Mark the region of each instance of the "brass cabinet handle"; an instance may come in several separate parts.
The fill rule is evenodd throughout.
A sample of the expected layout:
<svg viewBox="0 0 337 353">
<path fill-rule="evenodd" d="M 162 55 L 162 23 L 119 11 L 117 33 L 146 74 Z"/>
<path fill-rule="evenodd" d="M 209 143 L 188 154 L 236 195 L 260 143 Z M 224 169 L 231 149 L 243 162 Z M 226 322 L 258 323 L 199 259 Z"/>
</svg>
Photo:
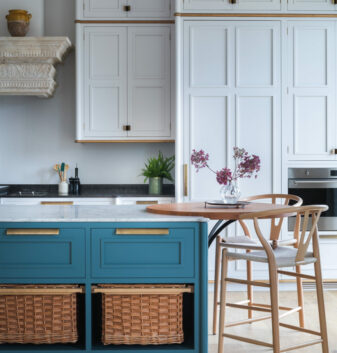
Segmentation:
<svg viewBox="0 0 337 353">
<path fill-rule="evenodd" d="M 35 229 L 31 228 L 25 229 L 16 229 L 12 228 L 14 229 L 8 229 L 6 230 L 6 234 L 7 236 L 16 235 L 58 235 L 60 234 L 60 230 L 58 229 Z"/>
<path fill-rule="evenodd" d="M 123 131 L 131 131 L 131 125 L 124 125 L 123 127 Z"/>
<path fill-rule="evenodd" d="M 136 204 L 139 205 L 151 205 L 160 203 L 157 201 L 159 200 L 151 200 L 147 201 L 136 201 Z"/>
<path fill-rule="evenodd" d="M 230 0 L 231 5 L 232 4 L 236 4 L 236 0 Z"/>
<path fill-rule="evenodd" d="M 124 11 L 128 12 L 131 11 L 131 6 L 130 5 L 126 5 L 125 7 L 124 5 Z"/>
<path fill-rule="evenodd" d="M 186 164 L 184 164 L 183 171 L 184 177 L 183 175 L 184 180 L 183 191 L 184 196 L 188 196 L 188 165 Z"/>
<path fill-rule="evenodd" d="M 40 204 L 43 205 L 74 205 L 74 202 L 72 201 L 41 201 Z"/>
<path fill-rule="evenodd" d="M 169 235 L 169 229 L 165 229 L 161 228 L 160 229 L 150 228 L 118 228 L 120 229 L 116 229 L 116 235 Z"/>
<path fill-rule="evenodd" d="M 319 235 L 319 238 L 322 239 L 337 239 L 337 235 Z"/>
</svg>

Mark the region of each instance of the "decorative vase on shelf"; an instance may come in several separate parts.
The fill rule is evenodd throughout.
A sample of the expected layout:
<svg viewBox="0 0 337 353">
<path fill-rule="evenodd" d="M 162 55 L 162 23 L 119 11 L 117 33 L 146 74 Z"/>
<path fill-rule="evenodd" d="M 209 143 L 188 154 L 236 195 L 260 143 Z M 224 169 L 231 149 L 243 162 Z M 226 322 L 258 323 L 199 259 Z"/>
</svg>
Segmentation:
<svg viewBox="0 0 337 353">
<path fill-rule="evenodd" d="M 9 10 L 9 14 L 6 17 L 8 26 L 8 30 L 10 34 L 14 37 L 24 37 L 27 33 L 29 29 L 30 20 L 32 16 L 32 15 L 27 12 L 29 11 L 23 10 L 15 9 L 13 10 Z"/>
<path fill-rule="evenodd" d="M 154 195 L 158 195 L 162 194 L 162 192 L 163 178 L 161 177 L 151 177 L 153 178 L 149 178 L 149 194 Z"/>
<path fill-rule="evenodd" d="M 220 192 L 221 200 L 226 204 L 236 204 L 238 201 L 241 195 L 241 193 L 236 181 L 229 181 L 227 185 L 223 185 L 220 190 Z"/>
</svg>

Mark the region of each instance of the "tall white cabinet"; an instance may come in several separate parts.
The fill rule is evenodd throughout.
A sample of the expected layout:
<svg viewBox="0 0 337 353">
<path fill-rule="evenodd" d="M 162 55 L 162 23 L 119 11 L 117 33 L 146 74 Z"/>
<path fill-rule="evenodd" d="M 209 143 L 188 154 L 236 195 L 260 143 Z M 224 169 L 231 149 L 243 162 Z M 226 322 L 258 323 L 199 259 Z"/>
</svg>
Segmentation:
<svg viewBox="0 0 337 353">
<path fill-rule="evenodd" d="M 287 67 L 288 71 L 287 80 L 286 113 L 284 117 L 287 128 L 286 137 L 288 160 L 336 160 L 334 151 L 337 147 L 336 112 L 335 102 L 336 98 L 336 21 L 326 20 L 324 21 L 288 21 L 287 26 Z"/>
<path fill-rule="evenodd" d="M 184 21 L 184 73 L 183 84 L 184 88 L 183 127 L 183 158 L 188 167 L 187 193 L 184 197 L 185 201 L 205 200 L 211 198 L 219 198 L 219 186 L 215 179 L 215 175 L 208 170 L 202 170 L 197 174 L 189 162 L 192 149 L 203 149 L 210 153 L 211 158 L 210 163 L 214 169 L 219 170 L 227 165 L 232 166 L 233 146 L 245 147 L 250 153 L 258 154 L 261 158 L 262 168 L 258 179 L 241 181 L 240 186 L 244 195 L 275 192 L 280 192 L 280 172 L 281 164 L 274 161 L 281 161 L 281 121 L 280 112 L 281 96 L 280 22 L 276 21 Z"/>
</svg>

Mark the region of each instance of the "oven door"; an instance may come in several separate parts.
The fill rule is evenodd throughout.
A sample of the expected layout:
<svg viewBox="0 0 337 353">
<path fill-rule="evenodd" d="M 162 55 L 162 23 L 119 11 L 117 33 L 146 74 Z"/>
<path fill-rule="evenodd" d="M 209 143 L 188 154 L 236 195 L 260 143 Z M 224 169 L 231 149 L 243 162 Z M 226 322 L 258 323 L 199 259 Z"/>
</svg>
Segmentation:
<svg viewBox="0 0 337 353">
<path fill-rule="evenodd" d="M 289 179 L 288 186 L 288 193 L 296 195 L 303 199 L 303 205 L 325 204 L 329 206 L 329 210 L 327 212 L 323 212 L 319 221 L 318 226 L 319 230 L 328 231 L 337 231 L 337 179 Z M 288 230 L 294 230 L 295 219 L 291 218 L 288 222 Z"/>
</svg>

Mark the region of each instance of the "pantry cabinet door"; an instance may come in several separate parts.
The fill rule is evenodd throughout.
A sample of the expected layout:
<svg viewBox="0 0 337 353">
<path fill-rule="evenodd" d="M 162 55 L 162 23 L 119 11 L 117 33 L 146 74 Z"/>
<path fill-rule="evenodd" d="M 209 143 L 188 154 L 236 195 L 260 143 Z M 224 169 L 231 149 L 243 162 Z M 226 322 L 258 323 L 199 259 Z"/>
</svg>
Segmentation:
<svg viewBox="0 0 337 353">
<path fill-rule="evenodd" d="M 290 21 L 288 29 L 288 60 L 289 74 L 288 78 L 287 111 L 286 117 L 288 160 L 334 160 L 335 156 L 331 151 L 336 148 L 335 89 L 336 85 L 335 78 L 336 71 L 335 66 L 335 21 Z"/>
<path fill-rule="evenodd" d="M 188 178 L 184 180 L 186 192 L 185 201 L 204 201 L 210 199 L 219 199 L 219 191 L 220 187 L 217 183 L 215 175 L 209 170 L 205 168 L 196 173 L 195 169 L 190 162 L 191 153 L 193 149 L 198 150 L 202 149 L 210 154 L 209 165 L 217 171 L 227 164 L 228 158 L 228 147 L 230 143 L 229 137 L 233 134 L 228 131 L 233 127 L 231 118 L 233 111 L 233 94 L 232 90 L 234 77 L 233 72 L 233 35 L 234 31 L 233 22 L 219 21 L 190 21 L 185 23 L 184 34 L 184 87 L 183 130 L 184 162 L 187 166 L 187 172 Z"/>
<path fill-rule="evenodd" d="M 127 136 L 122 126 L 127 124 L 127 48 L 127 27 L 122 27 L 105 26 L 103 27 L 86 27 L 84 31 L 85 38 L 84 53 L 84 104 L 84 137 L 90 138 L 95 137 L 103 139 L 110 139 L 114 137 Z"/>
<path fill-rule="evenodd" d="M 124 7 L 127 3 L 127 0 L 80 0 L 83 1 L 83 17 L 87 19 L 90 18 L 102 19 L 105 18 L 115 18 L 126 17 L 128 12 L 125 11 Z"/>
<path fill-rule="evenodd" d="M 129 101 L 128 108 L 128 124 L 132 127 L 127 136 L 140 137 L 168 137 L 171 135 L 170 128 L 170 117 L 171 113 L 170 104 L 171 97 L 170 92 L 170 26 L 164 26 L 140 27 L 130 27 L 128 34 L 128 49 L 129 53 L 128 60 L 128 97 Z"/>
<path fill-rule="evenodd" d="M 130 11 L 128 13 L 128 17 L 133 17 L 154 18 L 166 18 L 170 17 L 171 13 L 171 0 L 128 0 L 128 2 L 131 7 Z"/>
<path fill-rule="evenodd" d="M 288 0 L 288 10 L 293 11 L 291 10 L 300 11 L 337 11 L 337 5 L 334 4 L 334 0 Z"/>
</svg>

